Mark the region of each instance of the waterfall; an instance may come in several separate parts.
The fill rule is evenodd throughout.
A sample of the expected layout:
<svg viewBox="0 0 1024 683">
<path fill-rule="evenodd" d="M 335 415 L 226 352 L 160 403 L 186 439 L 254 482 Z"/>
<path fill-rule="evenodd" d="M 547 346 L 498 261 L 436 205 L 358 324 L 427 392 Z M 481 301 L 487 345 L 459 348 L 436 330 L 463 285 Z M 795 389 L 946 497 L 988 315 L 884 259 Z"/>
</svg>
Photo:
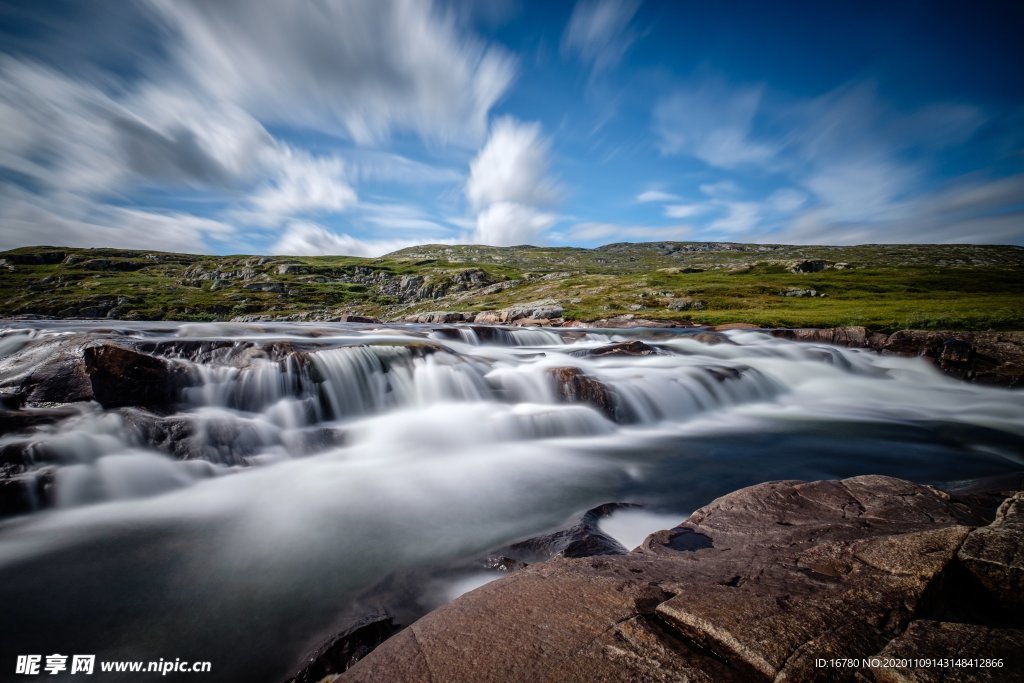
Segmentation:
<svg viewBox="0 0 1024 683">
<path fill-rule="evenodd" d="M 918 361 L 820 345 L 797 344 L 748 330 L 728 333 L 721 344 L 706 344 L 687 333 L 635 333 L 470 326 L 363 328 L 341 325 L 148 324 L 132 330 L 111 330 L 92 323 L 11 325 L 0 332 L 0 388 L 17 391 L 54 357 L 73 370 L 84 346 L 113 343 L 187 368 L 190 379 L 169 412 L 144 407 L 105 409 L 93 402 L 70 403 L 64 416 L 0 435 L 0 448 L 33 496 L 45 488 L 52 504 L 63 507 L 160 494 L 218 474 L 331 452 L 344 452 L 355 436 L 376 429 L 386 437 L 414 424 L 428 441 L 430 431 L 442 428 L 469 435 L 484 449 L 495 443 L 595 437 L 616 438 L 630 430 L 689 433 L 724 429 L 786 428 L 793 423 L 857 419 L 876 423 L 939 420 L 1020 434 L 1021 394 L 956 383 Z M 467 416 L 459 404 L 473 405 L 472 424 L 453 424 L 445 415 Z M 614 346 L 643 339 L 639 352 Z"/>
</svg>

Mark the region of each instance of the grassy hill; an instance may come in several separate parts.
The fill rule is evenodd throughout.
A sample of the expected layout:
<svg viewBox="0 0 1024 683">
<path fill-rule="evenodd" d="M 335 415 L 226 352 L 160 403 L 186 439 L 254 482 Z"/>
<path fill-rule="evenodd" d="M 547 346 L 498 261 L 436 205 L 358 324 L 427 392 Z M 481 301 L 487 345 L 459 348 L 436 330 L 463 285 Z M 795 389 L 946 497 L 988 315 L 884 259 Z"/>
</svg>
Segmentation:
<svg viewBox="0 0 1024 683">
<path fill-rule="evenodd" d="M 868 245 L 845 247 L 661 242 L 612 244 L 593 249 L 424 245 L 373 259 L 338 256 L 206 256 L 132 250 L 29 247 L 0 253 L 0 316 L 31 315 L 128 319 L 220 320 L 258 316 L 326 319 L 355 314 L 393 320 L 418 312 L 438 310 L 484 311 L 542 298 L 560 301 L 568 319 L 591 320 L 623 314 L 703 323 L 750 322 L 766 326 L 811 326 L 864 325 L 881 331 L 908 327 L 944 329 L 1024 329 L 1024 247 L 953 245 Z"/>
</svg>

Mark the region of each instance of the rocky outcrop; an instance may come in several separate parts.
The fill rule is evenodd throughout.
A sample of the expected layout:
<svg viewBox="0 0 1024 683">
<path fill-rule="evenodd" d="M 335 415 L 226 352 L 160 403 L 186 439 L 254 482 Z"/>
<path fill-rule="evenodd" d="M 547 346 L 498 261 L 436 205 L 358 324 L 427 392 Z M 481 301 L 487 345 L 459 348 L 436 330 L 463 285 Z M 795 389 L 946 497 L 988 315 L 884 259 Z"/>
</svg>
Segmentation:
<svg viewBox="0 0 1024 683">
<path fill-rule="evenodd" d="M 528 320 L 538 323 L 542 321 L 561 321 L 564 310 L 562 306 L 558 301 L 547 299 L 517 304 L 497 311 L 487 311 L 479 313 L 474 321 L 481 324 L 521 324 Z"/>
<path fill-rule="evenodd" d="M 1009 387 L 1024 386 L 1024 332 L 1010 331 L 951 332 L 947 331 L 900 330 L 888 335 L 872 332 L 863 327 L 776 329 L 766 331 L 774 336 L 791 340 L 833 344 L 859 348 L 869 348 L 884 354 L 924 357 L 945 373 L 963 380 Z"/>
<path fill-rule="evenodd" d="M 28 371 L 12 394 L 7 395 L 7 402 L 30 408 L 95 400 L 105 407 L 137 406 L 154 409 L 163 409 L 173 403 L 182 387 L 190 385 L 194 380 L 185 366 L 120 345 L 107 342 L 90 345 L 79 337 L 73 336 L 48 348 L 40 363 Z"/>
<path fill-rule="evenodd" d="M 521 680 L 612 681 L 993 680 L 1019 680 L 1024 666 L 1024 619 L 1016 605 L 1020 598 L 1019 493 L 1004 504 L 990 524 L 984 498 L 959 497 L 930 487 L 882 476 L 865 476 L 839 481 L 765 483 L 729 494 L 699 510 L 677 528 L 656 533 L 630 554 L 580 558 L 557 557 L 486 585 L 427 615 L 383 644 L 339 678 L 348 681 L 476 681 Z M 912 668 L 872 658 L 884 656 L 1001 658 L 999 669 L 941 666 Z M 837 658 L 858 658 L 853 667 L 830 664 Z M 988 606 L 1007 600 L 1007 608 L 995 612 Z"/>
</svg>

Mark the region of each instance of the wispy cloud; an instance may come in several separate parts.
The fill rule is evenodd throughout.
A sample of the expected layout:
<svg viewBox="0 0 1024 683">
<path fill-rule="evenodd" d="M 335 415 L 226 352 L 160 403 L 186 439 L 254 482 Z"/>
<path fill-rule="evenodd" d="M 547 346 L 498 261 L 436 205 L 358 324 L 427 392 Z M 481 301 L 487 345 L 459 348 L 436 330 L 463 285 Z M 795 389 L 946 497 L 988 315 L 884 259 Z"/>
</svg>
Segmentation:
<svg viewBox="0 0 1024 683">
<path fill-rule="evenodd" d="M 658 102 L 654 109 L 653 128 L 663 155 L 686 154 L 702 160 L 711 166 L 729 169 L 750 164 L 762 164 L 772 159 L 778 152 L 777 146 L 771 142 L 757 138 L 753 133 L 753 123 L 761 101 L 763 89 L 759 86 L 734 87 L 717 78 L 709 78 L 679 89 Z"/>
<path fill-rule="evenodd" d="M 422 243 L 416 240 L 392 239 L 366 239 L 358 238 L 346 233 L 337 233 L 317 224 L 306 221 L 293 221 L 287 225 L 282 235 L 271 248 L 272 253 L 287 255 L 307 255 L 340 254 L 368 257 L 375 257 Z M 451 243 L 451 240 L 441 239 L 434 243 Z"/>
<path fill-rule="evenodd" d="M 561 236 L 563 240 L 573 242 L 583 241 L 590 242 L 631 241 L 668 241 L 685 239 L 692 231 L 692 227 L 687 225 L 654 226 L 650 225 L 626 225 L 603 222 L 580 222 L 572 225 Z"/>
<path fill-rule="evenodd" d="M 250 3 L 243 0 L 155 0 L 154 5 L 180 38 L 177 60 L 189 80 L 201 91 L 238 104 L 263 119 L 345 133 L 360 144 L 380 140 L 396 129 L 433 139 L 474 143 L 486 133 L 488 112 L 503 95 L 515 76 L 514 60 L 506 52 L 460 30 L 454 17 L 428 0 L 351 0 L 344 3 Z"/>
<path fill-rule="evenodd" d="M 680 200 L 680 196 L 673 194 L 658 190 L 648 190 L 638 194 L 635 201 L 642 203 L 660 203 Z"/>
<path fill-rule="evenodd" d="M 640 5 L 639 0 L 578 0 L 562 38 L 562 50 L 573 54 L 590 65 L 595 73 L 602 71 L 618 64 L 637 37 L 637 33 L 630 25 Z"/>
</svg>

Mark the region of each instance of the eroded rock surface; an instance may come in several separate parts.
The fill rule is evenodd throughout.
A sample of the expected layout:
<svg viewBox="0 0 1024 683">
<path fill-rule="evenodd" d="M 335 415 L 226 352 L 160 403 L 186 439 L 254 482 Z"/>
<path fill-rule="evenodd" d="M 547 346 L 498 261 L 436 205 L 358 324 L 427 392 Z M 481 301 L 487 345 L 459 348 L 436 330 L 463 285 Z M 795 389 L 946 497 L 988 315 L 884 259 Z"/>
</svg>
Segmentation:
<svg viewBox="0 0 1024 683">
<path fill-rule="evenodd" d="M 1018 608 L 994 612 L 974 600 L 979 594 L 991 602 L 1020 600 L 1020 493 L 1003 504 L 993 522 L 977 497 L 958 497 L 937 489 L 883 476 L 865 476 L 839 481 L 765 483 L 729 494 L 704 507 L 677 528 L 653 534 L 632 553 L 577 559 L 558 557 L 482 587 L 427 615 L 377 648 L 339 679 L 349 681 L 484 681 L 488 680 L 635 681 L 975 680 L 979 669 L 864 667 L 857 669 L 820 667 L 818 659 L 896 655 L 903 657 L 1002 657 L 1002 668 L 981 673 L 993 680 L 1019 680 L 1024 667 L 1024 618 Z"/>
</svg>

